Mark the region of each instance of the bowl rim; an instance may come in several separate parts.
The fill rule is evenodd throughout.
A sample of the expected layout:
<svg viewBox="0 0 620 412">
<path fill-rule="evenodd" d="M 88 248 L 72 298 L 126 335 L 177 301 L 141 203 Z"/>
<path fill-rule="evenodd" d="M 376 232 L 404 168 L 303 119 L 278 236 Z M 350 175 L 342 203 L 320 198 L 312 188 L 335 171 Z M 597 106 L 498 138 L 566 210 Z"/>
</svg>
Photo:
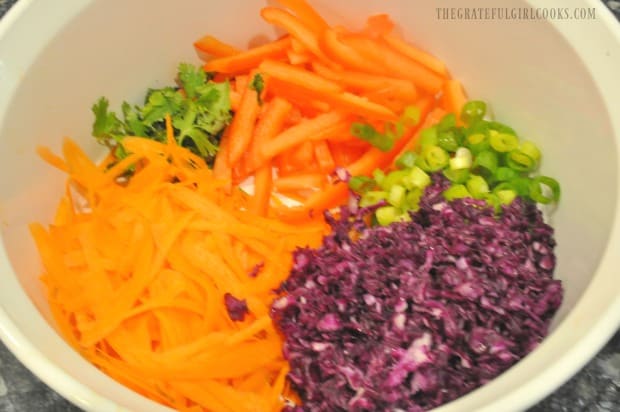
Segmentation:
<svg viewBox="0 0 620 412">
<path fill-rule="evenodd" d="M 620 325 L 620 295 L 609 304 L 596 321 L 591 322 L 589 333 L 578 341 L 572 348 L 550 363 L 545 371 L 531 380 L 528 385 L 521 387 L 493 400 L 491 404 L 479 410 L 494 411 L 501 405 L 505 407 L 518 400 L 521 407 L 528 407 L 539 401 L 559 387 L 594 357 L 617 331 Z M 128 409 L 105 397 L 65 372 L 62 368 L 49 359 L 27 339 L 19 327 L 10 317 L 0 301 L 0 339 L 19 361 L 23 364 L 37 377 L 61 396 L 77 406 L 87 410 L 108 411 L 128 411 Z M 615 43 L 620 47 L 620 23 L 611 11 L 599 0 L 576 0 L 571 2 L 594 8 L 603 28 L 615 39 Z M 610 232 L 609 241 L 603 253 L 595 274 L 602 270 L 603 266 L 608 270 L 617 259 L 613 257 L 620 242 L 620 209 L 617 209 L 614 218 L 615 222 Z M 5 34 L 37 0 L 19 0 L 10 8 L 0 20 L 0 40 Z M 4 240 L 0 236 L 0 261 L 3 270 L 14 273 L 4 249 Z M 469 398 L 485 387 L 486 385 L 450 403 L 438 407 L 435 411 L 440 412 L 454 410 L 449 406 L 462 399 Z M 531 5 L 549 6 L 542 0 L 524 0 Z M 576 306 L 581 305 L 584 297 L 588 294 L 589 284 Z M 620 140 L 620 120 L 614 129 Z M 557 29 L 555 22 L 549 22 Z M 601 90 L 601 94 L 605 96 L 605 90 Z M 136 392 L 136 396 L 146 399 Z M 540 347 L 545 346 L 544 340 Z"/>
</svg>

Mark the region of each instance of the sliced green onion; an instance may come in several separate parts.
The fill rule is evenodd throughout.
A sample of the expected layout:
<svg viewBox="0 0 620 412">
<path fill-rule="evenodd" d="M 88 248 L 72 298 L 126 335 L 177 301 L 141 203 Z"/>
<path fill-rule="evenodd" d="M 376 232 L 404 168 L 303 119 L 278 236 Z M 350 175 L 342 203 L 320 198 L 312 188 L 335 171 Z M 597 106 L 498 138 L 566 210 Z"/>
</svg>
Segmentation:
<svg viewBox="0 0 620 412">
<path fill-rule="evenodd" d="M 437 171 L 445 167 L 449 162 L 450 158 L 448 154 L 445 150 L 438 146 L 429 146 L 423 147 L 420 156 L 416 160 L 416 165 L 426 172 L 432 172 Z"/>
<path fill-rule="evenodd" d="M 472 153 L 475 154 L 490 148 L 489 142 L 487 136 L 483 133 L 473 133 L 475 134 L 468 135 L 465 139 L 465 144 L 467 148 L 469 148 Z"/>
<path fill-rule="evenodd" d="M 369 177 L 365 176 L 352 176 L 349 180 L 348 184 L 350 189 L 358 193 L 363 193 L 373 188 L 376 184 L 375 180 Z"/>
<path fill-rule="evenodd" d="M 536 162 L 539 162 L 541 157 L 541 152 L 540 150 L 535 143 L 526 140 L 520 143 L 519 150 L 522 152 L 526 154 L 530 157 Z"/>
<path fill-rule="evenodd" d="M 383 206 L 378 208 L 375 212 L 375 214 L 377 221 L 380 225 L 385 226 L 390 224 L 398 220 L 400 214 L 397 208 L 393 206 Z"/>
<path fill-rule="evenodd" d="M 392 135 L 379 132 L 373 126 L 369 124 L 357 122 L 353 122 L 350 129 L 350 133 L 354 136 L 369 143 L 375 147 L 382 151 L 389 151 L 393 146 L 396 138 Z"/>
<path fill-rule="evenodd" d="M 560 197 L 560 185 L 556 180 L 547 176 L 537 176 L 531 180 L 529 188 L 529 195 L 532 200 L 538 203 L 547 204 L 553 202 L 558 202 Z"/>
<path fill-rule="evenodd" d="M 516 197 L 517 195 L 516 191 L 515 191 L 511 189 L 503 189 L 501 190 L 494 190 L 494 192 L 499 200 L 501 204 L 509 205 Z"/>
<path fill-rule="evenodd" d="M 455 199 L 461 198 L 472 197 L 468 190 L 463 184 L 457 184 L 450 187 L 443 192 L 443 195 L 446 200 L 451 201 Z"/>
<path fill-rule="evenodd" d="M 448 130 L 455 127 L 456 125 L 456 117 L 454 113 L 449 113 L 445 115 L 444 115 L 437 125 L 437 130 L 439 131 L 443 131 Z"/>
<path fill-rule="evenodd" d="M 473 169 L 480 169 L 488 175 L 491 175 L 495 173 L 498 167 L 498 157 L 496 152 L 489 150 L 485 150 L 478 153 L 475 158 L 473 164 Z"/>
<path fill-rule="evenodd" d="M 413 126 L 419 123 L 421 115 L 419 107 L 411 105 L 406 107 L 405 108 L 401 117 L 401 122 L 406 126 Z"/>
<path fill-rule="evenodd" d="M 471 168 L 473 163 L 472 159 L 472 155 L 469 149 L 463 147 L 459 147 L 456 151 L 454 157 L 450 159 L 450 169 L 467 169 Z"/>
<path fill-rule="evenodd" d="M 518 172 L 508 167 L 506 167 L 502 166 L 497 168 L 494 174 L 494 178 L 496 181 L 503 182 L 510 181 L 518 177 Z"/>
<path fill-rule="evenodd" d="M 406 195 L 406 200 L 405 198 L 406 206 L 407 204 L 409 210 L 417 210 L 419 207 L 419 202 L 421 198 L 423 193 L 423 189 L 414 189 L 409 191 Z"/>
<path fill-rule="evenodd" d="M 381 183 L 385 178 L 386 176 L 384 171 L 378 168 L 374 170 L 372 174 L 373 179 L 376 181 L 377 185 L 381 185 Z"/>
<path fill-rule="evenodd" d="M 456 132 L 453 130 L 449 130 L 445 131 L 442 131 L 438 133 L 437 141 L 437 145 L 445 150 L 449 152 L 454 152 L 459 148 L 459 143 Z"/>
<path fill-rule="evenodd" d="M 493 132 L 493 130 L 490 134 L 489 141 L 490 145 L 495 151 L 503 153 L 504 152 L 509 152 L 516 149 L 519 145 L 519 141 L 517 136 L 510 134 L 501 132 Z"/>
<path fill-rule="evenodd" d="M 482 101 L 472 100 L 474 101 L 469 101 L 463 105 L 460 116 L 461 120 L 467 124 L 471 124 L 482 119 L 486 113 L 486 103 Z"/>
<path fill-rule="evenodd" d="M 508 182 L 510 186 L 509 187 L 516 191 L 519 196 L 525 197 L 529 196 L 531 179 L 527 177 L 516 177 Z"/>
<path fill-rule="evenodd" d="M 413 151 L 406 151 L 400 156 L 396 159 L 395 164 L 398 168 L 403 169 L 408 169 L 414 167 L 415 163 L 415 160 L 417 156 Z"/>
<path fill-rule="evenodd" d="M 490 122 L 486 122 L 488 129 L 493 130 L 498 132 L 512 135 L 516 136 L 516 134 L 515 130 L 508 126 L 500 122 L 494 121 L 488 121 Z"/>
<path fill-rule="evenodd" d="M 394 185 L 398 185 L 402 184 L 403 178 L 407 175 L 408 171 L 406 170 L 394 170 L 387 174 L 383 180 L 379 183 L 378 183 L 381 188 L 386 191 L 390 191 L 390 190 Z"/>
<path fill-rule="evenodd" d="M 465 183 L 469 179 L 470 173 L 470 169 L 453 169 L 443 169 L 443 175 L 449 180 L 453 183 Z"/>
<path fill-rule="evenodd" d="M 387 202 L 396 207 L 400 207 L 404 203 L 405 199 L 406 191 L 405 187 L 398 185 L 393 185 L 388 193 Z"/>
<path fill-rule="evenodd" d="M 375 190 L 369 191 L 363 194 L 359 202 L 361 207 L 366 207 L 370 206 L 375 205 L 380 202 L 387 199 L 388 194 L 386 191 Z"/>
<path fill-rule="evenodd" d="M 424 129 L 420 132 L 419 141 L 418 145 L 422 148 L 428 146 L 432 146 L 437 145 L 438 139 L 437 126 L 433 126 L 428 128 Z"/>
<path fill-rule="evenodd" d="M 481 176 L 475 175 L 469 178 L 466 183 L 466 186 L 468 190 L 474 198 L 479 199 L 483 199 L 488 192 L 489 194 L 489 186 L 485 179 Z"/>
<path fill-rule="evenodd" d="M 506 158 L 506 162 L 507 166 L 514 170 L 518 172 L 527 172 L 535 170 L 537 167 L 537 162 L 531 157 L 527 154 L 519 150 L 513 150 L 507 154 Z"/>
<path fill-rule="evenodd" d="M 431 183 L 431 179 L 429 175 L 420 168 L 414 165 L 402 179 L 402 183 L 407 189 L 411 190 L 415 188 L 423 189 Z"/>
</svg>

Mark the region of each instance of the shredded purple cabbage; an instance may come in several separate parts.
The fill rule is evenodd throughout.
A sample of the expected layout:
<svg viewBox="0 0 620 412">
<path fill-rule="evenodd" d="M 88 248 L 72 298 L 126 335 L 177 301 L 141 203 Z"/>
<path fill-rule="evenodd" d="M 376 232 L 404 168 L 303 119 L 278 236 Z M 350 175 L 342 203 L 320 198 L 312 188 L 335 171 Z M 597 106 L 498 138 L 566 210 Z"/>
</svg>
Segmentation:
<svg viewBox="0 0 620 412">
<path fill-rule="evenodd" d="M 229 316 L 231 320 L 236 321 L 243 321 L 248 311 L 247 301 L 239 299 L 235 297 L 229 293 L 224 294 L 224 302 Z"/>
<path fill-rule="evenodd" d="M 273 303 L 272 316 L 285 336 L 284 355 L 292 367 L 288 377 L 302 399 L 304 405 L 288 408 L 297 411 L 371 411 L 387 410 L 424 411 L 452 400 L 486 383 L 510 367 L 534 349 L 547 333 L 549 323 L 562 301 L 563 291 L 560 281 L 552 279 L 555 263 L 553 231 L 534 204 L 518 199 L 497 215 L 482 201 L 467 199 L 446 202 L 441 193 L 447 182 L 440 179 L 427 189 L 411 222 L 396 223 L 385 227 L 366 227 L 359 214 L 343 208 L 341 219 L 326 215 L 333 230 L 318 249 L 298 249 L 294 255 L 294 266 L 290 277 L 281 287 L 284 296 Z"/>
</svg>

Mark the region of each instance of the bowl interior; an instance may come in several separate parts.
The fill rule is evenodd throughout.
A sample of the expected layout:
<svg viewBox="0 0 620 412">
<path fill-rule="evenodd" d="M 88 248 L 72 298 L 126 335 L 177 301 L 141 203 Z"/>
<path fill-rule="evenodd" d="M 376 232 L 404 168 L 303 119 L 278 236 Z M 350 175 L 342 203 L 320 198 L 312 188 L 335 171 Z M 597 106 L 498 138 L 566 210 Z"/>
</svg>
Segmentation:
<svg viewBox="0 0 620 412">
<path fill-rule="evenodd" d="M 105 151 L 89 136 L 92 119 L 90 107 L 99 96 L 106 95 L 117 108 L 123 100 L 140 101 L 146 88 L 170 84 L 180 61 L 199 63 L 191 43 L 208 32 L 242 48 L 278 34 L 258 18 L 265 1 L 231 0 L 224 2 L 189 0 L 175 3 L 143 0 L 128 2 L 120 0 L 67 1 L 62 15 L 48 2 L 23 0 L 22 12 L 0 39 L 0 226 L 5 254 L 0 256 L 0 305 L 22 336 L 14 335 L 16 347 L 24 337 L 40 355 L 105 398 L 112 399 L 131 410 L 154 406 L 102 375 L 73 352 L 56 334 L 39 276 L 40 266 L 27 226 L 31 221 L 50 222 L 64 186 L 64 176 L 41 161 L 34 151 L 39 144 L 58 152 L 63 136 L 73 137 L 91 156 L 101 156 Z M 563 198 L 551 221 L 556 229 L 558 265 L 555 275 L 563 280 L 567 293 L 552 328 L 558 329 L 587 290 L 593 280 L 607 244 L 617 210 L 618 130 L 614 131 L 609 109 L 579 50 L 575 50 L 553 24 L 544 21 L 492 20 L 479 22 L 438 18 L 437 1 L 422 2 L 365 0 L 353 3 L 345 0 L 317 0 L 312 3 L 332 21 L 359 27 L 367 15 L 384 11 L 394 17 L 406 37 L 446 61 L 453 75 L 463 82 L 470 97 L 489 101 L 497 119 L 515 126 L 521 136 L 536 141 L 543 148 L 543 173 L 557 178 L 562 184 Z M 64 394 L 84 407 L 93 407 L 90 401 Z M 526 2 L 512 0 L 503 7 L 526 7 Z M 490 1 L 472 1 L 467 6 L 490 6 Z M 442 2 L 441 7 L 458 7 L 457 0 Z M 25 48 L 21 41 L 27 33 L 30 48 Z M 525 378 L 514 374 L 514 384 Z M 33 32 L 26 32 L 29 27 L 39 27 Z"/>
</svg>

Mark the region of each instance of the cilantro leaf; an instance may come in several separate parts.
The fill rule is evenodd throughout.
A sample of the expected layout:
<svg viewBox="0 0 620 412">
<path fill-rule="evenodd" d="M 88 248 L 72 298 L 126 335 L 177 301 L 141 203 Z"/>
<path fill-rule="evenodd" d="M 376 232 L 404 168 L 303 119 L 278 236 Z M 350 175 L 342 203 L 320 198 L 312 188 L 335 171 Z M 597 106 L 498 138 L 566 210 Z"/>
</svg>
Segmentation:
<svg viewBox="0 0 620 412">
<path fill-rule="evenodd" d="M 177 90 L 171 87 L 153 91 L 149 96 L 147 102 L 141 111 L 143 124 L 148 127 L 152 126 L 155 122 L 164 121 L 167 114 L 174 116 L 181 110 L 184 103 L 184 98 Z"/>
<path fill-rule="evenodd" d="M 113 141 L 117 141 L 123 133 L 123 125 L 114 112 L 109 112 L 109 101 L 102 96 L 92 107 L 95 118 L 92 128 L 92 134 L 100 143 L 108 145 L 113 144 Z"/>
<path fill-rule="evenodd" d="M 207 80 L 206 74 L 202 68 L 193 66 L 193 65 L 185 63 L 180 63 L 178 70 L 178 78 L 181 86 L 185 92 L 186 95 L 190 100 L 196 97 L 200 88 L 206 84 Z"/>
<path fill-rule="evenodd" d="M 168 87 L 147 90 L 143 106 L 131 105 L 125 101 L 122 105 L 122 120 L 113 112 L 109 110 L 109 102 L 105 97 L 100 98 L 92 108 L 95 118 L 92 135 L 101 143 L 114 148 L 115 156 L 120 159 L 127 155 L 122 145 L 122 139 L 129 135 L 146 137 L 160 141 L 165 141 L 165 115 L 171 115 L 175 137 L 179 144 L 189 149 L 211 163 L 216 153 L 220 135 L 223 130 L 232 120 L 230 97 L 230 86 L 228 82 L 213 82 L 201 67 L 182 62 L 178 67 L 177 81 L 180 87 Z M 263 87 L 262 83 L 255 77 L 256 87 Z"/>
</svg>

